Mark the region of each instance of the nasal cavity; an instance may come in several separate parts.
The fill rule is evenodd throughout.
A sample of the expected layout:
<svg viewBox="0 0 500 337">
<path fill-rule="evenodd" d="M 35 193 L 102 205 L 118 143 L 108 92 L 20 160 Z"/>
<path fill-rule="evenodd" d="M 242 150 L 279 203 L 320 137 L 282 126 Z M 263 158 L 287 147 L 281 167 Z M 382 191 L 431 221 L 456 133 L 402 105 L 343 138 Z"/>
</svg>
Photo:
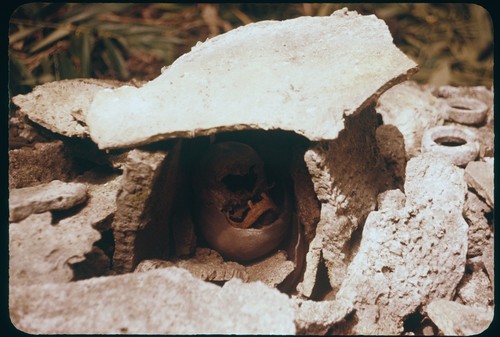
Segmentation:
<svg viewBox="0 0 500 337">
<path fill-rule="evenodd" d="M 243 175 L 235 175 L 231 174 L 224 177 L 222 180 L 223 183 L 229 191 L 233 192 L 246 191 L 251 192 L 254 188 L 257 180 L 257 176 L 254 170 L 254 166 L 252 166 L 247 174 Z"/>
</svg>

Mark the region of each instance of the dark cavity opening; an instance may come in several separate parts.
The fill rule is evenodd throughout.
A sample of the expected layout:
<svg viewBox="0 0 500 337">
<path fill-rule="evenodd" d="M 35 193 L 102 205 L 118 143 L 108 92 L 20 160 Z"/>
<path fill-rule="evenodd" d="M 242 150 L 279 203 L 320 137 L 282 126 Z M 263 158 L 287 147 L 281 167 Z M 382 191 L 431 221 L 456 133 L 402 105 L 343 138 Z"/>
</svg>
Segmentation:
<svg viewBox="0 0 500 337">
<path fill-rule="evenodd" d="M 252 166 L 249 171 L 246 175 L 233 175 L 231 174 L 224 177 L 222 181 L 228 190 L 232 192 L 245 191 L 251 192 L 254 188 L 256 184 L 257 179 L 257 175 L 254 171 L 254 167 Z"/>
<path fill-rule="evenodd" d="M 435 141 L 436 143 L 441 145 L 444 146 L 454 147 L 459 146 L 466 144 L 466 142 L 464 139 L 456 137 L 450 137 L 441 137 L 436 139 Z"/>
<path fill-rule="evenodd" d="M 451 107 L 459 110 L 470 111 L 473 109 L 469 106 L 461 104 L 452 104 Z"/>
</svg>

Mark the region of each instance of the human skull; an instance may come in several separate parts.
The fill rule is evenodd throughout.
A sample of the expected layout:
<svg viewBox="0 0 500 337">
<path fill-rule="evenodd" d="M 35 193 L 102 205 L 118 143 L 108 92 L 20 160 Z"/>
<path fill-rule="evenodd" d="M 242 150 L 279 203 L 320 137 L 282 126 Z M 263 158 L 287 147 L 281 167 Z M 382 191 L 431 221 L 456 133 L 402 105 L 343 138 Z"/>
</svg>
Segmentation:
<svg viewBox="0 0 500 337">
<path fill-rule="evenodd" d="M 243 261 L 250 260 L 263 256 L 277 247 L 285 236 L 288 223 L 289 212 L 288 199 L 279 207 L 271 197 L 269 191 L 275 187 L 268 185 L 263 162 L 254 149 L 243 143 L 229 141 L 213 144 L 201 158 L 195 175 L 193 184 L 198 200 L 198 224 L 204 237 L 211 246 L 227 258 Z"/>
</svg>

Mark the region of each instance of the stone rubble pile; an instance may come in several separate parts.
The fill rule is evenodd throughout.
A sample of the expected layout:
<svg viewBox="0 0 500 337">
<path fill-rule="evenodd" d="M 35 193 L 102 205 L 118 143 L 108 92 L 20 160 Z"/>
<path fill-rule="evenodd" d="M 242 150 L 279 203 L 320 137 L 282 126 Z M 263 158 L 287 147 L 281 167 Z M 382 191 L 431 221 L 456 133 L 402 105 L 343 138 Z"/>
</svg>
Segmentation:
<svg viewBox="0 0 500 337">
<path fill-rule="evenodd" d="M 394 46 L 386 24 L 376 18 L 342 10 L 329 17 L 258 23 L 246 26 L 198 45 L 150 83 L 124 83 L 94 80 L 66 80 L 38 86 L 32 93 L 12 98 L 19 109 L 11 121 L 13 146 L 9 152 L 9 307 L 11 321 L 17 329 L 33 334 L 296 334 L 476 334 L 487 329 L 493 318 L 494 296 L 493 100 L 492 91 L 482 87 L 427 87 L 404 81 L 417 67 Z M 293 199 L 293 220 L 284 242 L 272 253 L 253 262 L 230 261 L 208 246 L 200 235 L 193 205 L 191 166 L 211 141 L 242 140 L 253 146 L 278 174 L 287 176 Z M 421 145 L 427 131 L 442 125 L 465 128 L 474 135 L 479 148 L 474 158 L 461 167 Z M 472 106 L 485 109 L 479 124 L 460 125 L 455 116 L 469 113 L 459 96 L 483 102 Z M 431 140 L 448 151 L 461 150 L 463 140 L 449 136 Z M 271 32 L 266 49 L 258 43 Z M 310 43 L 312 35 L 324 36 L 316 43 Z M 422 324 L 411 325 L 417 316 Z M 303 32 L 291 39 L 290 32 Z"/>
</svg>

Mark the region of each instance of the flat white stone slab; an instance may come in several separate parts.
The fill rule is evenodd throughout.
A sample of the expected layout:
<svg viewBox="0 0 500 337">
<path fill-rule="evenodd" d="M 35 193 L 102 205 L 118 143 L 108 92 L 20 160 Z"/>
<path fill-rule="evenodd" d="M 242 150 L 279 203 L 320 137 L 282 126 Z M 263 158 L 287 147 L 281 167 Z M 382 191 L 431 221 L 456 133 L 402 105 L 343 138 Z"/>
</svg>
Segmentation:
<svg viewBox="0 0 500 337">
<path fill-rule="evenodd" d="M 96 94 L 86 117 L 90 135 L 100 148 L 118 148 L 135 146 L 173 137 L 194 137 L 224 131 L 248 129 L 278 129 L 294 131 L 312 140 L 335 139 L 344 126 L 343 117 L 358 112 L 392 86 L 406 79 L 417 70 L 415 63 L 409 59 L 393 44 L 391 35 L 385 22 L 372 15 L 364 16 L 343 9 L 325 17 L 303 17 L 282 21 L 264 21 L 243 26 L 198 44 L 188 53 L 179 58 L 158 77 L 139 88 L 128 86 L 112 89 L 104 89 Z"/>
</svg>

